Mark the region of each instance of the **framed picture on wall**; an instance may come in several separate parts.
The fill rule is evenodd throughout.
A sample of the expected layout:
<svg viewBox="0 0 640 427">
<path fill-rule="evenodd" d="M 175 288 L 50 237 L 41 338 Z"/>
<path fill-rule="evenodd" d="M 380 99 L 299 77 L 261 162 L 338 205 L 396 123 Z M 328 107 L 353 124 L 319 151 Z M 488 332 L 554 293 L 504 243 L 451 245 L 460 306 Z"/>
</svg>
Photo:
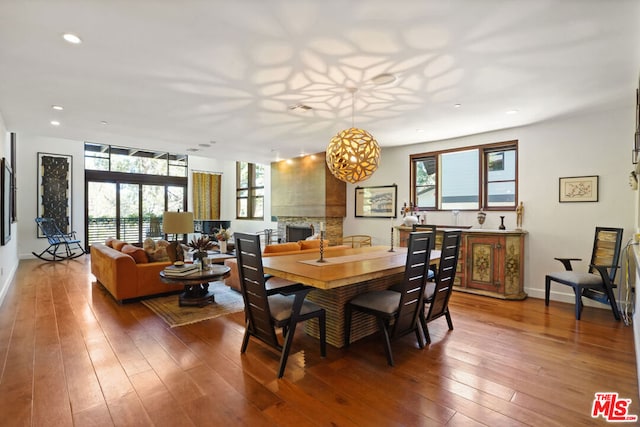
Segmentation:
<svg viewBox="0 0 640 427">
<path fill-rule="evenodd" d="M 355 190 L 355 217 L 380 217 L 384 218 L 397 217 L 397 185 L 384 186 L 358 187 Z"/>
<path fill-rule="evenodd" d="M 598 176 L 580 176 L 578 177 L 565 177 L 559 178 L 559 202 L 598 202 Z"/>
<path fill-rule="evenodd" d="M 11 228 L 12 218 L 11 214 L 12 204 L 12 172 L 8 160 L 4 157 L 1 162 L 1 167 L 2 171 L 0 183 L 1 189 L 0 193 L 2 202 L 1 205 L 1 244 L 6 245 L 11 238 Z"/>
<path fill-rule="evenodd" d="M 53 218 L 60 230 L 64 233 L 70 233 L 72 229 L 71 219 L 72 173 L 72 156 L 38 152 L 37 163 L 38 177 L 37 194 L 37 213 L 39 217 Z M 37 227 L 37 235 L 40 239 L 46 237 Z"/>
</svg>

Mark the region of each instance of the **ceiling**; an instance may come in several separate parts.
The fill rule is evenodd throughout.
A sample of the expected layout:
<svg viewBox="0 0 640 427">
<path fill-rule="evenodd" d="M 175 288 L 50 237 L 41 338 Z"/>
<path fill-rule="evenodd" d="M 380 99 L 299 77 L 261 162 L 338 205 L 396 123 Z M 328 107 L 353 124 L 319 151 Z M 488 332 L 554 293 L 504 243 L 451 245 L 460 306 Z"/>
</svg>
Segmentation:
<svg viewBox="0 0 640 427">
<path fill-rule="evenodd" d="M 371 132 L 383 148 L 474 134 L 634 103 L 640 65 L 640 0 L 571 0 L 324 0 L 146 1 L 0 0 L 0 111 L 8 131 L 229 159 L 263 162 L 323 151 L 330 138 L 340 130 L 355 125 Z M 80 45 L 69 44 L 60 37 L 68 31 L 83 39 Z M 391 73 L 396 81 L 377 85 L 373 77 Z M 63 111 L 52 110 L 52 104 L 63 106 Z M 311 109 L 292 109 L 297 104 Z"/>
</svg>

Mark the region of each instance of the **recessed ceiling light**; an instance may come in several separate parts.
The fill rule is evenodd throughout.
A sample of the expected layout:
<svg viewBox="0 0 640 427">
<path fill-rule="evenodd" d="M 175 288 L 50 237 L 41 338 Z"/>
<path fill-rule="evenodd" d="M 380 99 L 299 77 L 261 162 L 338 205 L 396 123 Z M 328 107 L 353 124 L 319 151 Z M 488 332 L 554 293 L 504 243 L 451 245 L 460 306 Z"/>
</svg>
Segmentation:
<svg viewBox="0 0 640 427">
<path fill-rule="evenodd" d="M 379 85 L 383 85 L 392 83 L 396 81 L 396 76 L 392 74 L 388 73 L 384 73 L 376 76 L 371 79 L 374 84 Z"/>
<path fill-rule="evenodd" d="M 313 109 L 310 106 L 302 104 L 297 104 L 289 106 L 290 111 L 291 110 L 300 111 L 304 112 Z"/>
<path fill-rule="evenodd" d="M 58 105 L 53 105 L 50 107 L 54 110 L 62 111 L 64 108 L 62 106 Z"/>
<path fill-rule="evenodd" d="M 424 130 L 424 129 L 419 128 L 415 130 L 417 131 L 416 132 L 420 133 L 425 131 Z"/>
<path fill-rule="evenodd" d="M 507 112 L 505 113 L 509 115 L 518 114 L 519 111 L 514 109 L 512 110 L 505 111 Z"/>
<path fill-rule="evenodd" d="M 462 105 L 458 103 L 457 103 L 452 106 L 455 108 L 461 108 Z"/>
<path fill-rule="evenodd" d="M 201 144 L 197 144 L 201 147 L 211 147 L 211 144 L 207 143 L 199 143 Z"/>
<path fill-rule="evenodd" d="M 200 150 L 196 148 L 195 148 L 189 148 L 185 150 L 188 152 L 196 152 Z"/>
<path fill-rule="evenodd" d="M 82 42 L 82 40 L 77 35 L 70 33 L 66 33 L 62 36 L 64 40 L 72 44 L 81 44 Z"/>
<path fill-rule="evenodd" d="M 108 125 L 108 122 L 103 120 L 103 121 L 100 122 L 100 124 L 104 126 Z"/>
<path fill-rule="evenodd" d="M 53 120 L 49 123 L 54 126 L 59 126 L 61 123 L 60 122 L 56 120 Z"/>
</svg>

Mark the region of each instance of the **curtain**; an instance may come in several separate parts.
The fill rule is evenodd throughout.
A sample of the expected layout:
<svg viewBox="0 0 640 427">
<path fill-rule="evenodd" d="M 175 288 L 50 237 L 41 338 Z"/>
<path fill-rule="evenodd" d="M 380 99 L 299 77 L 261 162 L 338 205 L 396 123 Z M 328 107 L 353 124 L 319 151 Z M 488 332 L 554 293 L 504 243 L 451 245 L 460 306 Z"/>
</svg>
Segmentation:
<svg viewBox="0 0 640 427">
<path fill-rule="evenodd" d="M 193 209 L 195 219 L 220 219 L 220 203 L 221 181 L 221 175 L 208 173 L 197 172 L 193 172 Z"/>
</svg>

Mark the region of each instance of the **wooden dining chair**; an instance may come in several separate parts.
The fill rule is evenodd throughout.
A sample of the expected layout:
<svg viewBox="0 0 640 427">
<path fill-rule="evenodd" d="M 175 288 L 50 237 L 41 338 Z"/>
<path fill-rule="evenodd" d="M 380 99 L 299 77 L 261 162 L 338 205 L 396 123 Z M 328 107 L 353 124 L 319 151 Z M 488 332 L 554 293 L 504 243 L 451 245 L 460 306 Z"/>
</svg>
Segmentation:
<svg viewBox="0 0 640 427">
<path fill-rule="evenodd" d="M 384 339 L 386 357 L 389 365 L 393 366 L 394 362 L 391 347 L 391 340 L 415 332 L 420 348 L 424 348 L 424 343 L 420 323 L 418 319 L 423 302 L 423 298 L 430 258 L 430 238 L 428 233 L 410 232 L 403 282 L 392 289 L 368 292 L 358 295 L 347 303 L 345 307 L 345 346 L 349 346 L 351 329 L 352 311 L 358 311 L 370 315 L 375 316 Z"/>
<path fill-rule="evenodd" d="M 575 320 L 580 320 L 583 305 L 582 297 L 588 298 L 604 304 L 609 304 L 616 320 L 620 320 L 620 314 L 613 290 L 615 287 L 614 282 L 617 271 L 621 249 L 623 228 L 596 227 L 592 253 L 587 272 L 578 272 L 573 270 L 571 261 L 581 261 L 581 258 L 554 258 L 563 264 L 565 271 L 551 273 L 545 276 L 545 305 L 549 306 L 550 290 L 551 282 L 553 282 L 572 287 L 575 295 Z"/>
<path fill-rule="evenodd" d="M 241 233 L 234 233 L 240 284 L 245 306 L 246 327 L 240 353 L 245 354 L 251 336 L 276 349 L 281 353 L 278 371 L 278 379 L 283 376 L 297 324 L 307 320 L 317 318 L 319 324 L 320 346 L 321 357 L 326 357 L 326 314 L 324 309 L 309 301 L 305 300 L 306 296 L 313 288 L 297 284 L 277 288 L 277 293 L 267 289 L 267 279 L 264 274 L 260 245 L 260 236 Z M 276 328 L 282 328 L 283 344 L 281 344 L 277 334 Z"/>
<path fill-rule="evenodd" d="M 449 330 L 453 330 L 453 325 L 448 306 L 453 287 L 458 261 L 461 239 L 461 231 L 445 231 L 443 235 L 441 254 L 435 281 L 427 283 L 425 290 L 424 303 L 420 318 L 427 343 L 431 342 L 430 336 L 427 325 L 430 322 L 443 316 L 446 318 Z"/>
<path fill-rule="evenodd" d="M 430 243 L 430 249 L 433 250 L 436 248 L 436 225 L 418 224 L 413 224 L 412 231 L 416 232 L 417 231 L 430 233 L 431 238 Z M 430 264 L 430 269 L 428 275 L 428 280 L 434 280 L 436 276 L 437 272 L 437 264 Z"/>
</svg>

